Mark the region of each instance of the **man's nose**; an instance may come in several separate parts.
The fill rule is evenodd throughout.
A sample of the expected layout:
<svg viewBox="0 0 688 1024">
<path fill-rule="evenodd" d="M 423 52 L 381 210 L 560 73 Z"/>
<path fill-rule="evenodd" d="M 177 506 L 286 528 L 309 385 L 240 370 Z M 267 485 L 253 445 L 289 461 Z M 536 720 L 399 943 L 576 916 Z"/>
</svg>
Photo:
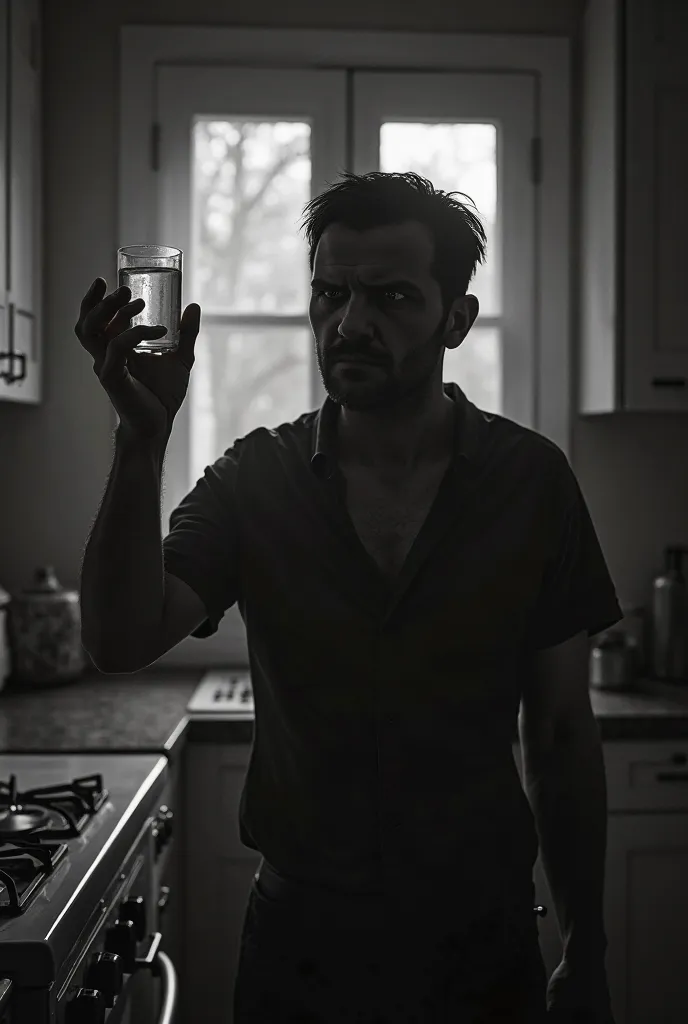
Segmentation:
<svg viewBox="0 0 688 1024">
<path fill-rule="evenodd" d="M 370 308 L 364 297 L 350 296 L 338 328 L 338 332 L 341 336 L 352 340 L 364 337 L 371 337 L 373 333 Z"/>
</svg>

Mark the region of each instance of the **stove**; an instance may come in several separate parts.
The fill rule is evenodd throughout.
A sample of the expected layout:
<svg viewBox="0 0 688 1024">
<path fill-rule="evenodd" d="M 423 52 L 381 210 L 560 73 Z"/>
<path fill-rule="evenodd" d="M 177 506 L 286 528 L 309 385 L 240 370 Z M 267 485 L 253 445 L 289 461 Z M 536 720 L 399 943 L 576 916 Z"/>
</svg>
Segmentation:
<svg viewBox="0 0 688 1024">
<path fill-rule="evenodd" d="M 210 717 L 215 720 L 253 720 L 255 716 L 253 693 L 250 674 L 247 670 L 227 669 L 209 670 L 202 678 L 187 706 L 187 715 L 193 719 L 204 719 Z"/>
<path fill-rule="evenodd" d="M 138 972 L 157 973 L 164 979 L 160 998 L 168 1009 L 176 985 L 173 965 L 160 949 L 161 870 L 172 828 L 167 760 L 162 756 L 133 754 L 33 755 L 0 755 L 0 978 L 12 984 L 0 1011 L 0 1020 L 20 1024 L 102 1024 L 108 1011 L 119 1008 L 112 1021 L 122 1019 L 131 993 L 142 988 L 130 983 Z M 155 999 L 149 991 L 142 1000 L 151 1010 L 137 1017 L 147 1023 L 159 1020 Z"/>
</svg>

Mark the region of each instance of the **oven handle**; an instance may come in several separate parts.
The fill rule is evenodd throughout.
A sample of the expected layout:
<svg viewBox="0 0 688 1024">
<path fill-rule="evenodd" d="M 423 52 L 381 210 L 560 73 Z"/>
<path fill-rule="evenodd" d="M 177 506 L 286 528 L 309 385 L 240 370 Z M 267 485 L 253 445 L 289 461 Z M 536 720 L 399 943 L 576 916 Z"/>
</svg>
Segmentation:
<svg viewBox="0 0 688 1024">
<path fill-rule="evenodd" d="M 172 961 L 168 955 L 160 949 L 162 934 L 158 931 L 152 935 L 148 951 L 144 957 L 137 958 L 135 962 L 137 968 L 149 968 L 154 976 L 162 978 L 163 1003 L 159 1019 L 159 1024 L 172 1024 L 177 1002 L 178 984 L 176 970 Z"/>
<path fill-rule="evenodd" d="M 178 986 L 176 970 L 172 961 L 164 951 L 158 951 L 157 956 L 157 963 L 162 980 L 163 1002 L 158 1024 L 172 1024 L 177 1004 Z"/>
<path fill-rule="evenodd" d="M 153 973 L 157 974 L 157 968 L 156 959 L 158 955 L 160 946 L 162 939 L 162 934 L 158 931 L 152 935 L 149 947 L 147 953 L 142 957 L 136 957 L 135 962 L 136 968 L 148 968 L 152 969 Z"/>
</svg>

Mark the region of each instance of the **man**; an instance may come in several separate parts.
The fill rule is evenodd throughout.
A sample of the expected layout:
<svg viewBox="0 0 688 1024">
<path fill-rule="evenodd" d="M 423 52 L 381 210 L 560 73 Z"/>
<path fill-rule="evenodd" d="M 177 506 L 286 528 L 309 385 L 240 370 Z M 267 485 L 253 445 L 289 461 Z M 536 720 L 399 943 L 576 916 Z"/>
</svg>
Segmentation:
<svg viewBox="0 0 688 1024">
<path fill-rule="evenodd" d="M 111 482 L 85 554 L 82 582 L 84 644 L 103 671 L 131 671 L 148 665 L 186 636 L 207 637 L 235 602 L 246 624 L 256 711 L 254 744 L 240 809 L 241 840 L 264 857 L 248 898 L 235 996 L 235 1022 L 535 1022 L 544 1019 L 546 979 L 539 950 L 532 871 L 540 840 L 565 954 L 547 989 L 548 1020 L 610 1024 L 602 908 L 607 793 L 599 737 L 589 704 L 586 640 L 622 616 L 581 491 L 563 453 L 549 440 L 502 417 L 479 412 L 456 384 L 442 384 L 443 352 L 462 344 L 478 314 L 478 300 L 466 290 L 486 247 L 482 225 L 467 207 L 414 174 L 347 175 L 308 205 L 305 222 L 312 271 L 310 319 L 327 399 L 322 408 L 272 430 L 261 428 L 238 440 L 211 466 L 173 513 L 167 538 L 160 540 L 159 505 L 161 465 L 172 422 L 186 391 L 201 310 L 194 303 L 184 311 L 179 352 L 154 361 L 131 352 L 149 328 L 124 329 L 141 304 L 104 293 L 102 278 L 85 297 L 76 329 L 120 418 Z M 527 800 L 511 754 L 518 724 L 524 753 Z"/>
</svg>

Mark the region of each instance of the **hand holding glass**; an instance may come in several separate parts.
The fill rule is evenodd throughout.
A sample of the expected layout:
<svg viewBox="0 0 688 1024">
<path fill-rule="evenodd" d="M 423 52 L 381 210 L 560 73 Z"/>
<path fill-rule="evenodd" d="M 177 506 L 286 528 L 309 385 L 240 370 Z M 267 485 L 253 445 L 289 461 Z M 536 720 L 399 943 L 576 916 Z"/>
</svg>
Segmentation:
<svg viewBox="0 0 688 1024">
<path fill-rule="evenodd" d="M 167 328 L 167 333 L 161 338 L 143 340 L 133 349 L 135 353 L 159 355 L 177 350 L 179 342 L 181 310 L 182 266 L 182 251 L 173 247 L 143 244 L 123 247 L 118 250 L 117 269 L 119 286 L 127 286 L 131 292 L 131 300 L 141 298 L 146 303 L 141 312 L 132 318 L 131 326 L 143 325 L 151 327 L 161 325 Z"/>
</svg>

